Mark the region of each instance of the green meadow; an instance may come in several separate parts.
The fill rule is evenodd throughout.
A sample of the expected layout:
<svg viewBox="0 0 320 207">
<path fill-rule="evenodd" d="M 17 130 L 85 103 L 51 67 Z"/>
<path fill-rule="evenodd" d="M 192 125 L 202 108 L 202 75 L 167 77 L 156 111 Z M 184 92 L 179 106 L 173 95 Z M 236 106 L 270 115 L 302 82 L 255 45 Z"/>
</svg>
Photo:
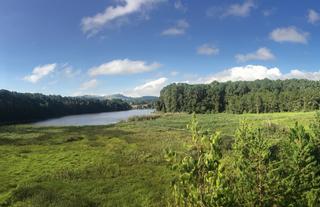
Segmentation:
<svg viewBox="0 0 320 207">
<path fill-rule="evenodd" d="M 185 126 L 190 122 L 192 114 L 163 114 L 155 119 L 146 120 L 142 119 L 132 119 L 131 121 L 105 126 L 59 127 L 36 127 L 29 125 L 0 126 L 0 206 L 87 206 L 164 206 L 169 202 L 171 196 L 170 185 L 173 175 L 164 158 L 164 150 L 169 148 L 178 151 L 183 152 L 190 141 L 190 134 Z M 222 135 L 232 139 L 235 130 L 241 120 L 246 120 L 254 126 L 258 127 L 272 124 L 285 128 L 291 127 L 297 122 L 307 127 L 314 117 L 314 112 L 301 113 L 295 113 L 246 114 L 242 115 L 226 114 L 203 114 L 197 115 L 201 128 L 213 131 L 220 131 Z"/>
</svg>

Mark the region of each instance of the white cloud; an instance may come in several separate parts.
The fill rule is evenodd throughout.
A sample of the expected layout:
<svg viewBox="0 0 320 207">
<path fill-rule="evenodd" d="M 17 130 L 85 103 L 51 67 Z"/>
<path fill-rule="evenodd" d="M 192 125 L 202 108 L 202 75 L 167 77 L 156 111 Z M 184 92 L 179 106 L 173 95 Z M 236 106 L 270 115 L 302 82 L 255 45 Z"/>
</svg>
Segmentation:
<svg viewBox="0 0 320 207">
<path fill-rule="evenodd" d="M 63 69 L 63 74 L 64 72 L 65 77 L 72 78 L 80 74 L 81 72 L 81 70 L 75 70 L 71 67 L 67 67 Z"/>
<path fill-rule="evenodd" d="M 251 0 L 247 0 L 242 4 L 234 4 L 230 5 L 224 13 L 223 15 L 224 17 L 228 16 L 232 16 L 243 17 L 249 16 L 252 9 L 255 8 L 255 5 L 253 1 Z"/>
<path fill-rule="evenodd" d="M 82 29 L 84 33 L 94 34 L 96 33 L 107 24 L 120 19 L 122 17 L 135 13 L 142 12 L 142 13 L 149 9 L 155 4 L 160 2 L 163 0 L 118 0 L 119 4 L 115 6 L 110 6 L 105 9 L 106 10 L 101 13 L 99 13 L 94 16 L 90 17 L 86 17 L 82 19 L 81 23 Z"/>
<path fill-rule="evenodd" d="M 174 3 L 174 7 L 179 10 L 185 12 L 187 11 L 187 7 L 182 3 L 182 0 L 176 0 Z"/>
<path fill-rule="evenodd" d="M 60 65 L 60 70 L 59 68 L 58 75 L 62 76 L 60 77 L 62 78 L 73 78 L 81 74 L 81 70 L 75 70 L 72 66 L 67 63 L 66 63 L 62 65 Z"/>
<path fill-rule="evenodd" d="M 147 62 L 136 60 L 138 61 L 134 61 L 127 59 L 120 60 L 118 59 L 119 60 L 114 60 L 103 64 L 97 67 L 92 67 L 89 71 L 90 76 L 105 75 L 121 75 L 139 73 L 151 71 L 160 67 L 161 66 L 160 64 L 156 62 L 149 64 L 145 63 Z"/>
<path fill-rule="evenodd" d="M 86 90 L 94 88 L 97 86 L 98 82 L 96 79 L 91 79 L 93 80 L 90 80 L 81 84 L 80 89 L 81 90 Z"/>
<path fill-rule="evenodd" d="M 46 65 L 38 66 L 33 69 L 32 74 L 24 77 L 24 80 L 28 81 L 32 83 L 36 83 L 40 80 L 54 71 L 57 65 L 58 64 L 48 64 Z"/>
<path fill-rule="evenodd" d="M 318 13 L 314 10 L 310 9 L 308 12 L 308 22 L 312 24 L 315 24 L 320 21 L 320 17 L 319 13 Z"/>
<path fill-rule="evenodd" d="M 169 73 L 171 74 L 170 75 L 172 76 L 176 76 L 180 73 L 177 71 L 173 71 Z"/>
<path fill-rule="evenodd" d="M 302 43 L 306 44 L 308 41 L 308 39 L 309 33 L 301 31 L 298 31 L 295 27 L 291 26 L 290 27 L 282 28 L 278 28 L 274 30 L 270 33 L 270 38 L 275 41 L 278 42 L 289 42 L 298 43 Z"/>
<path fill-rule="evenodd" d="M 198 79 L 198 80 L 192 82 L 201 83 L 210 83 L 213 81 L 225 82 L 228 81 L 251 81 L 265 79 L 265 78 L 273 80 L 282 79 L 280 80 L 289 79 L 294 79 L 292 78 L 299 79 L 320 80 L 320 71 L 316 72 L 309 72 L 296 69 L 292 70 L 288 73 L 282 73 L 278 67 L 269 68 L 261 65 L 247 65 L 245 66 L 233 67 L 220 72 L 210 76 Z"/>
<path fill-rule="evenodd" d="M 254 80 L 267 78 L 270 79 L 276 79 L 281 78 L 281 73 L 279 69 L 277 68 L 268 68 L 264 66 L 256 65 L 248 65 L 246 66 L 234 67 L 223 71 L 213 75 L 203 80 L 207 83 L 209 83 L 213 81 L 225 82 L 226 81 L 236 81 L 243 80 L 252 81 Z"/>
<path fill-rule="evenodd" d="M 166 85 L 168 79 L 165 77 L 161 77 L 161 78 L 154 80 L 153 80 L 142 85 L 136 87 L 132 90 L 130 91 L 124 92 L 125 95 L 134 97 L 145 96 L 159 96 L 160 94 L 161 89 Z"/>
<path fill-rule="evenodd" d="M 268 48 L 262 47 L 263 48 L 259 48 L 256 52 L 252 53 L 244 54 L 238 54 L 234 57 L 236 58 L 238 62 L 244 62 L 254 60 L 262 60 L 266 61 L 267 60 L 271 60 L 275 58 L 275 57 L 272 53 Z"/>
<path fill-rule="evenodd" d="M 276 12 L 277 9 L 275 8 L 270 8 L 272 9 L 267 9 L 262 11 L 263 16 L 268 17 L 272 15 Z"/>
<path fill-rule="evenodd" d="M 301 71 L 303 70 L 293 69 L 295 70 L 291 70 L 290 73 L 284 75 L 283 78 L 284 79 L 293 79 L 293 78 L 297 79 L 301 79 L 316 80 L 320 80 L 320 71 L 315 72 Z"/>
<path fill-rule="evenodd" d="M 201 55 L 217 55 L 219 52 L 219 48 L 214 47 L 213 45 L 208 44 L 205 44 L 201 45 L 201 46 L 197 48 L 197 53 Z"/>
<path fill-rule="evenodd" d="M 166 35 L 171 36 L 181 35 L 185 34 L 186 30 L 189 26 L 189 23 L 185 20 L 179 20 L 174 26 L 167 29 L 162 32 L 162 35 Z"/>
<path fill-rule="evenodd" d="M 206 16 L 208 17 L 212 17 L 225 18 L 230 16 L 241 17 L 246 17 L 250 15 L 251 11 L 257 7 L 253 0 L 246 0 L 241 4 L 233 4 L 225 6 L 217 6 L 209 7 L 206 11 Z"/>
</svg>

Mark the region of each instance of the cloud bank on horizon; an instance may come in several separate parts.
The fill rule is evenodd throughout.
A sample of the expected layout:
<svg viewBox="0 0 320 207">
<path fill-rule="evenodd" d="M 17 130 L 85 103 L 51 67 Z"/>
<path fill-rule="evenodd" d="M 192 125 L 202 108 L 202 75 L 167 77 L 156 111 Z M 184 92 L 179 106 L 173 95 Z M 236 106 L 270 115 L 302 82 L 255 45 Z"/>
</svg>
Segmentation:
<svg viewBox="0 0 320 207">
<path fill-rule="evenodd" d="M 299 3 L 290 1 L 290 11 L 286 6 L 289 1 L 275 1 L 262 2 L 255 0 L 234 0 L 226 2 L 205 0 L 200 3 L 183 0 L 119 0 L 95 3 L 79 0 L 79 5 L 73 8 L 78 12 L 68 13 L 67 8 L 72 5 L 67 2 L 66 11 L 61 4 L 55 5 L 49 1 L 44 5 L 39 5 L 39 10 L 59 6 L 62 10 L 60 19 L 49 12 L 44 16 L 36 10 L 28 9 L 26 16 L 17 16 L 6 23 L 0 22 L 4 32 L 0 37 L 4 51 L 12 51 L 12 54 L 0 52 L 0 88 L 7 88 L 13 90 L 69 95 L 105 95 L 115 93 L 121 93 L 131 96 L 158 95 L 164 86 L 171 83 L 198 83 L 207 84 L 213 81 L 250 81 L 267 78 L 273 80 L 294 78 L 299 79 L 320 80 L 320 59 L 318 58 L 320 37 L 320 2 Z M 21 12 L 13 3 L 6 2 L 0 10 L 0 18 Z M 28 26 L 34 29 L 42 29 L 43 34 L 28 30 Z M 17 25 L 16 29 L 22 28 L 25 30 L 10 30 L 12 24 Z M 49 27 L 44 27 L 42 20 L 49 22 Z M 57 31 L 64 35 L 59 36 Z M 22 9 L 25 4 L 21 3 Z"/>
<path fill-rule="evenodd" d="M 250 81 L 266 79 L 276 80 L 295 79 L 320 80 L 320 71 L 312 72 L 302 71 L 298 69 L 294 69 L 287 73 L 283 73 L 280 69 L 276 67 L 270 68 L 260 65 L 247 65 L 245 66 L 233 67 L 222 71 L 208 77 L 200 79 L 200 82 L 209 83 L 216 81 L 222 82 L 231 81 Z"/>
</svg>

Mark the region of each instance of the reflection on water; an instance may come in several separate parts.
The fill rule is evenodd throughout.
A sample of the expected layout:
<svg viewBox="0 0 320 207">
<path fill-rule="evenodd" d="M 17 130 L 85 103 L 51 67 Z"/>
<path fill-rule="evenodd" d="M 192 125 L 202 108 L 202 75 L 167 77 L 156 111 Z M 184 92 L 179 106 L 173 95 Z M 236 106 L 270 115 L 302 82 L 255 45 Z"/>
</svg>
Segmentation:
<svg viewBox="0 0 320 207">
<path fill-rule="evenodd" d="M 111 112 L 92 114 L 74 115 L 70 116 L 66 116 L 59 118 L 51 119 L 34 123 L 34 125 L 39 126 L 76 126 L 97 125 L 105 125 L 120 122 L 118 121 L 126 120 L 130 117 L 135 116 L 139 116 L 148 115 L 155 111 L 152 109 L 145 109 L 143 110 L 133 110 L 117 112 Z"/>
</svg>

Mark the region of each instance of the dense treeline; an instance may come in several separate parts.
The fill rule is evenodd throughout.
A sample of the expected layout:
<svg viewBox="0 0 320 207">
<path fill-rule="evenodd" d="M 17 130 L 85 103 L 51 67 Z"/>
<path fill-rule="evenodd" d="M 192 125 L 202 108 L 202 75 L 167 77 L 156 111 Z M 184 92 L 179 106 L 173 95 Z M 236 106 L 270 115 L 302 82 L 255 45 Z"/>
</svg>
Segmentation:
<svg viewBox="0 0 320 207">
<path fill-rule="evenodd" d="M 92 98 L 92 99 L 76 97 L 65 97 L 53 95 L 49 95 L 26 93 L 22 93 L 12 92 L 5 90 L 0 90 L 0 123 L 10 123 L 25 122 L 44 119 L 61 116 L 88 113 L 94 113 L 127 110 L 131 109 L 131 106 L 127 103 L 121 100 L 100 100 Z"/>
<path fill-rule="evenodd" d="M 273 80 L 263 79 L 265 80 L 226 82 L 222 83 L 218 82 L 213 82 L 210 84 L 204 84 L 192 85 L 180 83 L 176 84 L 172 84 L 162 89 L 159 100 L 157 104 L 157 110 L 165 112 L 185 112 L 208 113 L 213 113 L 224 112 L 241 114 L 242 113 L 286 112 L 289 111 L 305 111 L 318 110 L 320 107 L 320 81 L 289 79 L 291 80 Z"/>
<path fill-rule="evenodd" d="M 209 133 L 200 129 L 197 120 L 193 119 L 189 127 L 192 133 L 192 142 L 187 153 L 167 152 L 167 158 L 172 164 L 172 169 L 177 173 L 173 183 L 173 192 L 174 202 L 171 202 L 173 206 L 195 207 L 236 206 L 257 206 L 261 207 L 276 206 L 286 206 L 299 207 L 303 206 L 314 207 L 320 206 L 320 113 L 307 131 L 303 126 L 296 124 L 295 128 L 287 129 L 271 123 L 262 128 L 254 128 L 247 123 L 242 123 L 234 135 L 234 142 L 231 147 L 225 147 L 224 142 L 225 138 L 218 133 Z"/>
</svg>

